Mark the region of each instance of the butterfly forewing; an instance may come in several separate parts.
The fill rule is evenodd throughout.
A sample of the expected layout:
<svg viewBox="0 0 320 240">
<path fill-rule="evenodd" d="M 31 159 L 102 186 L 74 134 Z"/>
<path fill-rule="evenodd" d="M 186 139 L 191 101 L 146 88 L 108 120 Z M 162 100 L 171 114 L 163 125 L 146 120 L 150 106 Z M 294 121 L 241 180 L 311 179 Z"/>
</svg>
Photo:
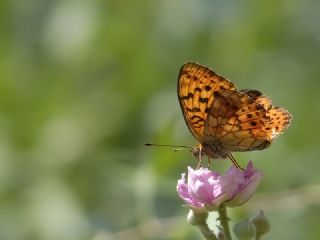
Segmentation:
<svg viewBox="0 0 320 240">
<path fill-rule="evenodd" d="M 178 95 L 181 108 L 186 122 L 190 130 L 200 143 L 203 141 L 203 137 L 205 125 L 207 118 L 209 112 L 214 102 L 215 98 L 215 92 L 219 92 L 222 87 L 226 89 L 235 89 L 233 83 L 227 80 L 205 67 L 194 63 L 187 63 L 182 66 L 179 74 L 178 85 Z"/>
</svg>

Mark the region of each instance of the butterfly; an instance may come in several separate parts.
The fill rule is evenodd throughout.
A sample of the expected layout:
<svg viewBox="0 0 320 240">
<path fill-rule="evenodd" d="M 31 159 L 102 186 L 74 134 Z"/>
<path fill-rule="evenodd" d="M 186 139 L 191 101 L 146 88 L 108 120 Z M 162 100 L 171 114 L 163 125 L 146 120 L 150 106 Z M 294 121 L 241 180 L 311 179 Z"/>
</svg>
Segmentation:
<svg viewBox="0 0 320 240">
<path fill-rule="evenodd" d="M 235 166 L 240 167 L 230 152 L 237 152 L 257 150 L 261 150 L 267 148 L 290 124 L 292 117 L 288 111 L 280 107 L 273 106 L 271 99 L 257 90 L 246 89 L 238 91 L 232 82 L 217 74 L 212 70 L 207 67 L 191 62 L 187 62 L 181 68 L 178 79 L 178 84 L 177 88 L 179 101 L 186 124 L 193 135 L 199 143 L 192 151 L 193 155 L 201 161 L 201 157 L 205 155 L 210 159 L 225 158 L 229 158 Z"/>
</svg>

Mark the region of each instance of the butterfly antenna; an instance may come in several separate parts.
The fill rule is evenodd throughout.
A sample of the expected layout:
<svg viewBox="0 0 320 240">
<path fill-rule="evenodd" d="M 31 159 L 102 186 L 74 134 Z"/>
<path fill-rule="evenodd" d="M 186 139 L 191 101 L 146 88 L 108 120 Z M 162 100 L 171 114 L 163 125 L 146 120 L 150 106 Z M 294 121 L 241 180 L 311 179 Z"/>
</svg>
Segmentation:
<svg viewBox="0 0 320 240">
<path fill-rule="evenodd" d="M 175 151 L 175 152 L 187 149 L 189 148 L 176 148 L 172 150 Z"/>
<path fill-rule="evenodd" d="M 178 151 L 184 149 L 193 149 L 193 147 L 181 145 L 177 145 L 161 144 L 146 143 L 143 145 L 148 146 L 154 146 L 167 147 L 171 147 L 176 148 L 178 148 L 173 150 Z"/>
<path fill-rule="evenodd" d="M 231 153 L 227 153 L 228 158 L 229 158 L 236 167 L 241 170 L 244 170 L 238 163 L 234 157 L 233 157 Z"/>
</svg>

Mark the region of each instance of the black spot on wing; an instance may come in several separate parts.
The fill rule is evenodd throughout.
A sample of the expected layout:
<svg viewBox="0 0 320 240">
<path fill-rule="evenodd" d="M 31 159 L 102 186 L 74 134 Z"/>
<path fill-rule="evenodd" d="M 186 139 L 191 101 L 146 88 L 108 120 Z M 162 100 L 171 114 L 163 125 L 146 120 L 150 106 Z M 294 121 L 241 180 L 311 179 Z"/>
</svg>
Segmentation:
<svg viewBox="0 0 320 240">
<path fill-rule="evenodd" d="M 205 90 L 208 91 L 210 91 L 212 89 L 211 86 L 207 85 L 206 87 L 205 85 Z"/>
<path fill-rule="evenodd" d="M 190 92 L 189 91 L 188 95 L 184 96 L 181 96 L 180 99 L 182 100 L 186 100 L 190 98 L 193 98 L 194 96 L 194 94 Z"/>
<path fill-rule="evenodd" d="M 196 91 L 201 92 L 202 90 L 202 89 L 198 87 L 197 86 L 194 90 L 194 92 L 198 92 Z"/>
<path fill-rule="evenodd" d="M 216 97 L 216 98 L 221 96 L 220 92 L 216 91 L 213 92 L 214 97 Z"/>
<path fill-rule="evenodd" d="M 199 97 L 199 102 L 203 103 L 207 103 L 208 102 L 208 98 L 205 98 Z"/>
<path fill-rule="evenodd" d="M 200 109 L 196 107 L 192 107 L 194 108 L 187 108 L 187 111 L 192 112 L 200 112 Z"/>
<path fill-rule="evenodd" d="M 256 126 L 257 124 L 257 122 L 253 121 L 252 121 L 249 123 L 253 126 Z"/>
</svg>

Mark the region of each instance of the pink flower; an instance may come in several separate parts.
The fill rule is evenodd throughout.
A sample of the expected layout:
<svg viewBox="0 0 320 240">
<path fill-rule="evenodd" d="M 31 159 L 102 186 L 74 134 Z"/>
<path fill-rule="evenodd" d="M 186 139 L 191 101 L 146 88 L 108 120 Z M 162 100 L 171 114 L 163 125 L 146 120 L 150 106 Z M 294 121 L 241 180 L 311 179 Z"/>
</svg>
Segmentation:
<svg viewBox="0 0 320 240">
<path fill-rule="evenodd" d="M 244 203 L 249 200 L 249 199 L 257 188 L 262 178 L 262 171 L 254 169 L 252 161 L 250 161 L 247 166 L 246 170 L 242 171 L 233 166 L 223 175 L 205 168 L 201 168 L 197 170 L 188 167 L 188 178 L 186 183 L 185 174 L 183 173 L 181 178 L 177 184 L 177 190 L 180 197 L 185 201 L 186 205 L 196 211 L 200 212 L 216 210 L 222 203 L 230 207 L 242 205 Z"/>
</svg>

